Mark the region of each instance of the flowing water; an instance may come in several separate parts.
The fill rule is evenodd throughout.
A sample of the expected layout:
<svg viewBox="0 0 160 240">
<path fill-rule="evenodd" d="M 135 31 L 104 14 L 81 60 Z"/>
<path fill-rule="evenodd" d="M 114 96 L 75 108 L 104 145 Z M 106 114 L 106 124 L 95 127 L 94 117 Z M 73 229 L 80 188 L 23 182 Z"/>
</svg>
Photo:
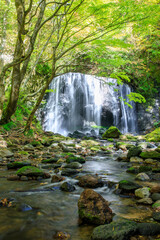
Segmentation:
<svg viewBox="0 0 160 240">
<path fill-rule="evenodd" d="M 127 95 L 131 92 L 131 88 L 126 84 L 118 86 L 115 79 L 107 78 L 100 78 L 90 75 L 86 75 L 78 73 L 69 73 L 58 77 L 52 80 L 50 87 L 53 91 L 49 93 L 46 106 L 44 112 L 44 130 L 50 131 L 64 135 L 66 135 L 70 132 L 74 132 L 76 130 L 84 130 L 88 126 L 96 125 L 101 126 L 103 116 L 106 122 L 109 122 L 109 126 L 114 125 L 118 127 L 123 133 L 129 133 L 127 132 L 135 133 L 138 131 L 137 127 L 136 104 L 128 101 Z M 126 102 L 129 102 L 132 108 L 125 104 L 125 102 L 119 99 L 125 99 Z"/>
<path fill-rule="evenodd" d="M 83 189 L 76 185 L 77 180 L 69 177 L 66 179 L 76 186 L 76 190 L 71 193 L 64 192 L 59 189 L 61 183 L 56 183 L 54 184 L 50 183 L 50 179 L 42 181 L 7 181 L 6 177 L 9 173 L 13 173 L 15 171 L 6 171 L 3 167 L 0 170 L 1 177 L 0 186 L 0 194 L 1 198 L 10 197 L 18 204 L 26 204 L 32 207 L 32 210 L 28 211 L 22 211 L 16 208 L 8 208 L 0 207 L 0 240 L 15 240 L 19 239 L 28 240 L 49 240 L 54 239 L 53 236 L 57 231 L 62 231 L 70 234 L 72 240 L 89 240 L 93 229 L 93 226 L 84 225 L 78 226 L 78 210 L 77 206 L 78 200 Z M 115 161 L 115 156 L 98 156 L 98 155 L 89 159 L 83 166 L 83 171 L 87 173 L 98 173 L 105 181 L 117 182 L 123 179 L 134 179 L 131 174 L 126 173 L 126 163 L 120 163 Z M 149 210 L 147 207 L 143 208 L 136 205 L 134 200 L 130 198 L 122 198 L 118 195 L 114 194 L 114 189 L 110 188 L 109 189 L 106 183 L 105 187 L 94 189 L 112 204 L 110 206 L 117 217 L 140 218 L 149 215 Z"/>
</svg>

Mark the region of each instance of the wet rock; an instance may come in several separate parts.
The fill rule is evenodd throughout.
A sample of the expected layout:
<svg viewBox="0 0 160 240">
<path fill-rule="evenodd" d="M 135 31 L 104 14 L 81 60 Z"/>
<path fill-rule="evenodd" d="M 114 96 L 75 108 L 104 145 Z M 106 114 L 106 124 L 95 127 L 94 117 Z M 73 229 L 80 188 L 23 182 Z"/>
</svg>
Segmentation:
<svg viewBox="0 0 160 240">
<path fill-rule="evenodd" d="M 151 198 L 143 198 L 138 200 L 137 199 L 137 203 L 149 205 L 151 205 L 153 202 Z"/>
<path fill-rule="evenodd" d="M 160 200 L 160 193 L 153 193 L 151 196 L 152 200 L 155 201 Z"/>
<path fill-rule="evenodd" d="M 140 148 L 145 149 L 148 147 L 148 143 L 144 142 L 142 142 L 138 144 L 138 147 L 142 147 Z"/>
<path fill-rule="evenodd" d="M 149 176 L 145 173 L 141 172 L 143 173 L 139 173 L 136 177 L 135 179 L 141 181 L 145 181 L 150 180 Z"/>
<path fill-rule="evenodd" d="M 139 223 L 138 226 L 138 231 L 140 235 L 147 236 L 155 236 L 159 234 L 160 234 L 160 224 L 156 223 Z"/>
<path fill-rule="evenodd" d="M 157 160 L 149 159 L 145 159 L 145 164 L 150 164 L 154 165 L 157 164 Z"/>
<path fill-rule="evenodd" d="M 70 234 L 69 234 L 65 232 L 57 232 L 53 237 L 53 239 L 58 240 L 67 240 L 71 239 L 70 236 L 71 238 Z"/>
<path fill-rule="evenodd" d="M 121 189 L 123 193 L 124 192 L 133 192 L 137 189 L 142 187 L 138 184 L 131 181 L 125 180 L 123 180 L 119 182 L 119 189 Z"/>
<path fill-rule="evenodd" d="M 155 185 L 151 187 L 151 191 L 149 192 L 154 193 L 160 193 L 160 184 L 155 184 Z"/>
<path fill-rule="evenodd" d="M 131 157 L 130 160 L 130 162 L 135 163 L 142 163 L 143 161 L 143 159 L 138 157 Z"/>
<path fill-rule="evenodd" d="M 22 181 L 28 181 L 29 180 L 27 176 L 21 176 L 20 179 Z"/>
<path fill-rule="evenodd" d="M 19 177 L 25 176 L 29 177 L 33 177 L 37 178 L 38 177 L 42 177 L 46 178 L 45 173 L 40 169 L 35 167 L 29 166 L 25 166 L 27 167 L 23 167 L 19 169 L 16 173 Z"/>
<path fill-rule="evenodd" d="M 160 222 L 160 212 L 153 212 L 152 216 L 154 220 Z"/>
<path fill-rule="evenodd" d="M 155 211 L 160 212 L 160 200 L 157 200 L 152 206 L 152 207 Z"/>
<path fill-rule="evenodd" d="M 14 161 L 16 162 L 9 163 L 7 164 L 7 168 L 10 169 L 16 169 L 21 168 L 25 166 L 31 166 L 31 163 L 27 162 L 22 162 Z"/>
<path fill-rule="evenodd" d="M 140 188 L 136 190 L 135 191 L 135 196 L 139 198 L 143 198 L 141 199 L 145 198 L 149 198 L 150 194 L 150 190 L 149 192 L 150 189 L 147 187 L 142 187 L 144 188 Z"/>
<path fill-rule="evenodd" d="M 61 181 L 65 180 L 65 177 L 57 176 L 59 175 L 53 175 L 51 181 L 53 183 L 57 182 L 61 182 Z"/>
<path fill-rule="evenodd" d="M 129 170 L 128 168 L 126 172 L 131 173 L 138 173 L 138 169 L 134 168 L 135 167 L 130 167 Z"/>
<path fill-rule="evenodd" d="M 84 223 L 88 223 L 98 225 L 108 223 L 112 221 L 112 211 L 109 207 L 109 204 L 102 196 L 91 189 L 86 189 L 81 193 L 80 198 L 78 202 L 78 207 L 79 217 L 83 224 Z"/>
<path fill-rule="evenodd" d="M 152 177 L 153 180 L 159 181 L 160 179 L 160 173 L 156 173 L 158 174 L 153 174 Z"/>
<path fill-rule="evenodd" d="M 85 159 L 83 157 L 79 157 L 73 156 L 74 157 L 70 156 L 72 157 L 69 156 L 66 160 L 67 163 L 78 162 L 82 164 L 85 163 Z"/>
<path fill-rule="evenodd" d="M 139 156 L 142 151 L 142 148 L 141 147 L 133 146 L 135 147 L 131 147 L 128 152 L 127 156 L 130 160 L 131 157 L 134 157 Z"/>
<path fill-rule="evenodd" d="M 5 158 L 5 157 L 8 158 L 12 157 L 14 155 L 11 151 L 6 148 L 1 148 L 0 151 L 0 157 Z"/>
<path fill-rule="evenodd" d="M 51 159 L 46 159 L 42 160 L 42 163 L 47 163 L 45 164 L 52 163 L 56 163 L 58 159 L 56 158 L 49 158 Z"/>
<path fill-rule="evenodd" d="M 67 192 L 72 192 L 76 190 L 75 186 L 68 182 L 64 182 L 60 187 L 61 190 Z"/>
<path fill-rule="evenodd" d="M 153 151 L 147 151 L 141 152 L 140 157 L 144 158 L 145 159 L 149 159 L 147 158 L 154 159 L 160 159 L 160 152 L 158 152 L 155 150 Z"/>
<path fill-rule="evenodd" d="M 127 157 L 127 153 L 121 153 L 117 159 L 115 160 L 119 161 L 124 162 L 129 162 L 129 159 Z"/>
<path fill-rule="evenodd" d="M 71 169 L 68 168 L 64 169 L 63 169 L 61 173 L 62 176 L 71 176 L 75 175 L 79 173 L 79 171 L 75 169 Z"/>
<path fill-rule="evenodd" d="M 82 164 L 81 164 L 78 162 L 73 162 L 71 163 L 70 163 L 64 166 L 64 168 L 78 169 L 82 168 Z"/>
<path fill-rule="evenodd" d="M 102 136 L 103 139 L 112 138 L 119 138 L 120 135 L 122 135 L 118 128 L 113 126 L 111 126 Z"/>
<path fill-rule="evenodd" d="M 152 171 L 152 168 L 148 166 L 140 166 L 139 169 L 139 173 L 145 172 L 149 172 Z"/>
<path fill-rule="evenodd" d="M 130 221 L 125 221 L 125 220 L 123 221 L 113 222 L 109 224 L 100 226 L 95 228 L 93 231 L 91 238 L 93 240 L 129 240 L 131 236 L 135 235 L 137 233 L 137 229 L 138 227 L 137 223 Z"/>
<path fill-rule="evenodd" d="M 89 188 L 93 188 L 102 187 L 103 185 L 102 179 L 100 177 L 93 175 L 86 175 L 81 177 L 80 176 L 78 184 L 80 187 Z"/>
<path fill-rule="evenodd" d="M 20 180 L 20 177 L 16 175 L 10 175 L 12 176 L 8 176 L 7 179 L 7 180 L 11 181 L 15 181 Z"/>
</svg>

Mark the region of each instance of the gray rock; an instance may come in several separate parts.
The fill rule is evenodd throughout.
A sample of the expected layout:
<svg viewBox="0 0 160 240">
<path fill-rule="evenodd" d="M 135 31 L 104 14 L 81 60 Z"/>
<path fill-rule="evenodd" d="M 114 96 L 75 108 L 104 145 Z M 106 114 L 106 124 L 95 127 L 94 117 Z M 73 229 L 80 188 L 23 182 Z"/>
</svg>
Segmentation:
<svg viewBox="0 0 160 240">
<path fill-rule="evenodd" d="M 72 192 L 76 190 L 75 186 L 68 182 L 64 182 L 60 187 L 61 190 L 67 192 Z"/>
<path fill-rule="evenodd" d="M 160 193 L 153 193 L 151 196 L 152 200 L 155 201 L 160 200 Z"/>
<path fill-rule="evenodd" d="M 141 181 L 145 181 L 150 180 L 149 176 L 145 173 L 139 173 L 136 177 L 135 179 Z"/>
<path fill-rule="evenodd" d="M 64 168 L 78 169 L 82 168 L 82 164 L 81 164 L 78 162 L 73 162 L 71 163 L 70 163 L 64 166 Z"/>
<path fill-rule="evenodd" d="M 93 240 L 126 240 L 130 239 L 130 236 L 132 236 L 136 234 L 137 232 L 137 227 L 138 229 L 137 223 L 136 223 L 132 221 L 120 221 L 116 222 L 113 222 L 109 224 L 96 227 L 93 231 L 91 238 Z"/>
<path fill-rule="evenodd" d="M 0 157 L 5 158 L 3 157 L 7 157 L 8 158 L 13 156 L 14 155 L 9 149 L 5 148 L 4 148 L 0 150 Z"/>
<path fill-rule="evenodd" d="M 150 194 L 149 188 L 148 187 L 144 187 L 142 188 L 138 188 L 140 189 L 135 190 L 135 196 L 139 198 L 143 198 L 141 199 L 145 198 L 149 198 Z"/>
</svg>

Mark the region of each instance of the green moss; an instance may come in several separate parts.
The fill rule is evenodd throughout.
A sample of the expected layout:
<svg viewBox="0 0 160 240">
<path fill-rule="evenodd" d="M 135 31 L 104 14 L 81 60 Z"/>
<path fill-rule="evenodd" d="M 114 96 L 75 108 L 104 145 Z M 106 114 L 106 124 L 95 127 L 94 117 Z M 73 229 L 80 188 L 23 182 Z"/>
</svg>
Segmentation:
<svg viewBox="0 0 160 240">
<path fill-rule="evenodd" d="M 147 141 L 152 142 L 160 142 L 160 127 L 158 128 L 157 128 L 152 132 L 146 135 L 145 137 Z"/>
<path fill-rule="evenodd" d="M 52 159 L 48 159 L 42 160 L 42 163 L 56 163 L 58 159 L 56 158 L 50 158 Z"/>
<path fill-rule="evenodd" d="M 135 167 L 130 167 L 129 170 L 128 168 L 126 172 L 131 173 L 137 173 L 137 169 L 133 168 Z"/>
<path fill-rule="evenodd" d="M 148 166 L 140 166 L 139 169 L 139 173 L 143 172 L 147 172 L 152 171 L 152 168 Z"/>
<path fill-rule="evenodd" d="M 153 208 L 159 208 L 160 206 L 160 200 L 159 200 L 153 204 L 152 207 Z"/>
<path fill-rule="evenodd" d="M 152 159 L 160 159 L 160 153 L 156 151 L 148 151 L 144 152 L 141 152 L 140 157 L 141 157 L 145 159 L 151 158 Z"/>
<path fill-rule="evenodd" d="M 114 142 L 114 139 L 112 138 L 108 138 L 107 141 L 112 142 Z"/>
<path fill-rule="evenodd" d="M 30 143 L 30 144 L 34 146 L 34 147 L 39 146 L 41 145 L 40 141 L 34 140 Z"/>
<path fill-rule="evenodd" d="M 24 155 L 28 155 L 29 153 L 25 151 L 20 151 L 19 154 Z"/>
<path fill-rule="evenodd" d="M 15 173 L 19 176 L 42 176 L 44 174 L 42 170 L 38 168 L 31 166 L 26 166 L 21 168 Z"/>
<path fill-rule="evenodd" d="M 120 138 L 118 137 L 122 134 L 121 133 L 117 127 L 111 126 L 102 136 L 103 139 L 114 138 Z"/>
<path fill-rule="evenodd" d="M 20 162 L 16 161 L 12 163 L 8 163 L 7 166 L 8 169 L 16 169 L 21 168 L 25 166 L 29 166 L 32 165 L 28 162 Z"/>
<path fill-rule="evenodd" d="M 73 156 L 75 157 L 68 157 L 66 160 L 67 163 L 76 162 L 78 162 L 82 164 L 85 163 L 85 159 L 82 157 L 77 157 Z"/>
</svg>

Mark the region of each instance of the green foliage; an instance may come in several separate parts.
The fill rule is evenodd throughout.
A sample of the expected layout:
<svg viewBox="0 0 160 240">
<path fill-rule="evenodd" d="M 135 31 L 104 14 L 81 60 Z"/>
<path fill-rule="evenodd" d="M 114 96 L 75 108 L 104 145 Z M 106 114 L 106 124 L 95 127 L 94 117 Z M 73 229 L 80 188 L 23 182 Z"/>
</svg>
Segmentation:
<svg viewBox="0 0 160 240">
<path fill-rule="evenodd" d="M 10 122 L 6 124 L 2 125 L 5 130 L 8 131 L 15 127 L 17 125 L 15 123 L 11 121 L 12 122 Z"/>
<path fill-rule="evenodd" d="M 129 98 L 129 101 L 132 101 L 140 103 L 145 103 L 146 101 L 144 97 L 140 94 L 139 93 L 132 92 L 126 96 Z"/>
<path fill-rule="evenodd" d="M 120 85 L 122 85 L 124 81 L 125 82 L 129 83 L 130 81 L 129 77 L 127 76 L 125 72 L 116 72 L 118 73 L 113 73 L 109 76 L 116 79 L 117 79 L 117 83 Z"/>
<path fill-rule="evenodd" d="M 49 77 L 51 73 L 51 69 L 48 63 L 40 64 L 40 63 L 36 65 L 36 73 L 42 76 L 44 76 L 48 78 Z"/>
</svg>

